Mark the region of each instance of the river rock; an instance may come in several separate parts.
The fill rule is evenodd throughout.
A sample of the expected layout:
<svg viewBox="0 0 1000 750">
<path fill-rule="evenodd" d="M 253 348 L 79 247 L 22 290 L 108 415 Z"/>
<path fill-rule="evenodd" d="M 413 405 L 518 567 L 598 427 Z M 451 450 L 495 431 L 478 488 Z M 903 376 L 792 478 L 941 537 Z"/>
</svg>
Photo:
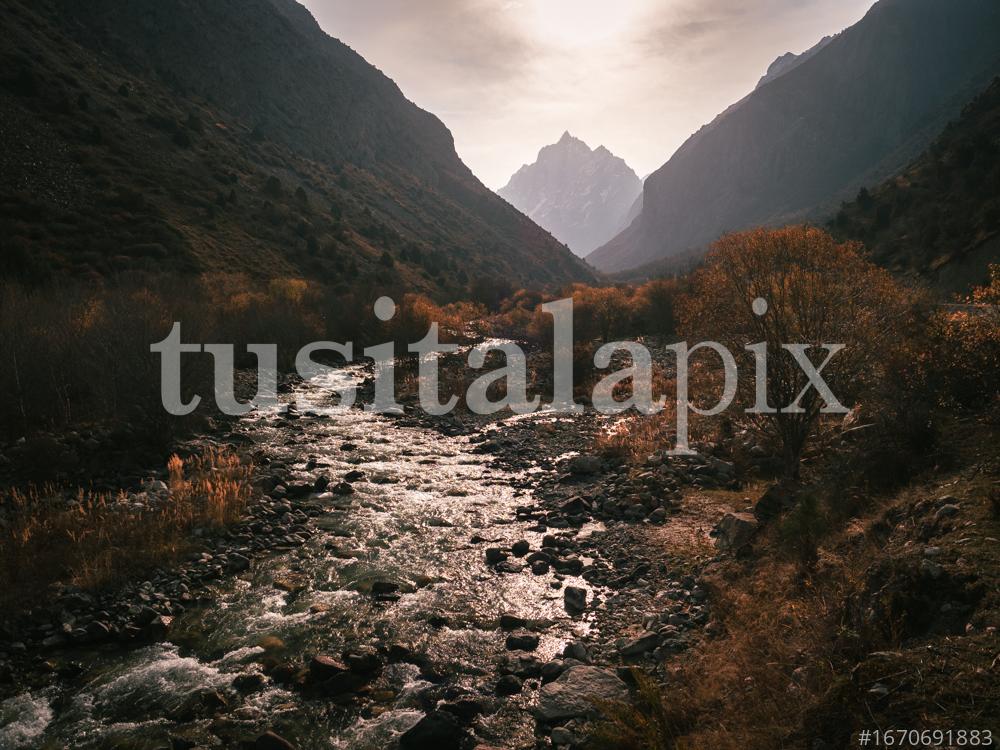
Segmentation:
<svg viewBox="0 0 1000 750">
<path fill-rule="evenodd" d="M 343 656 L 344 662 L 352 672 L 363 675 L 370 675 L 374 674 L 382 669 L 382 661 L 377 652 L 372 649 L 363 649 L 359 648 L 346 651 Z"/>
<path fill-rule="evenodd" d="M 640 656 L 653 650 L 660 645 L 661 639 L 660 635 L 656 633 L 647 632 L 628 642 L 619 650 L 620 654 L 624 657 L 629 657 Z"/>
<path fill-rule="evenodd" d="M 571 614 L 583 612 L 586 608 L 587 592 L 585 589 L 572 586 L 567 586 L 564 592 L 564 605 L 566 610 Z"/>
<path fill-rule="evenodd" d="M 501 629 L 508 631 L 519 630 L 517 629 L 524 628 L 527 624 L 527 619 L 511 614 L 505 613 L 500 615 L 499 622 Z"/>
<path fill-rule="evenodd" d="M 563 656 L 567 658 L 574 659 L 580 662 L 585 663 L 590 661 L 589 653 L 585 644 L 580 641 L 574 641 L 567 644 L 563 650 Z"/>
<path fill-rule="evenodd" d="M 400 737 L 399 744 L 400 750 L 460 750 L 465 744 L 469 736 L 467 731 L 455 716 L 449 712 L 436 710 L 429 713 Z"/>
<path fill-rule="evenodd" d="M 335 676 L 349 671 L 349 667 L 342 662 L 329 656 L 323 655 L 317 655 L 312 658 L 309 667 L 310 676 L 319 681 L 323 681 L 331 678 Z"/>
<path fill-rule="evenodd" d="M 599 473 L 602 467 L 601 459 L 593 455 L 580 455 L 572 458 L 568 463 L 568 469 L 572 474 L 581 475 L 591 475 Z"/>
<path fill-rule="evenodd" d="M 628 697 L 628 689 L 624 682 L 612 671 L 588 665 L 578 665 L 568 669 L 557 679 L 541 687 L 535 713 L 536 717 L 543 722 L 553 722 L 597 714 L 594 701 L 625 701 Z"/>
<path fill-rule="evenodd" d="M 523 688 L 523 681 L 517 676 L 513 674 L 510 674 L 501 676 L 495 687 L 495 693 L 499 696 L 511 696 L 521 693 Z"/>
<path fill-rule="evenodd" d="M 236 553 L 232 553 L 226 557 L 226 564 L 227 570 L 231 573 L 235 573 L 242 572 L 250 568 L 251 562 L 246 556 Z"/>
<path fill-rule="evenodd" d="M 513 633 L 508 636 L 505 644 L 507 649 L 513 651 L 519 650 L 522 651 L 534 651 L 538 647 L 540 638 L 537 635 L 522 631 L 522 632 Z"/>
</svg>

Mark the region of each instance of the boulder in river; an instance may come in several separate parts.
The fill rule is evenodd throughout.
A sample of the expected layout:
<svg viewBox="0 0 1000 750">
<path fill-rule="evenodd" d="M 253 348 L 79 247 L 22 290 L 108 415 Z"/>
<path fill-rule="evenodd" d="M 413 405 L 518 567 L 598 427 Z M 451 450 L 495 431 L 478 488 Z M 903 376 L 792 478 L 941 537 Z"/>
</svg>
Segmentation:
<svg viewBox="0 0 1000 750">
<path fill-rule="evenodd" d="M 312 658 L 309 667 L 310 676 L 319 681 L 323 681 L 331 678 L 335 676 L 349 671 L 349 667 L 342 662 L 329 656 L 323 655 L 317 655 Z"/>
<path fill-rule="evenodd" d="M 469 738 L 469 733 L 451 712 L 435 710 L 425 716 L 406 732 L 402 734 L 399 740 L 400 750 L 461 750 Z"/>
<path fill-rule="evenodd" d="M 542 721 L 550 723 L 579 717 L 592 716 L 598 713 L 596 703 L 604 701 L 614 702 L 628 700 L 628 690 L 626 684 L 612 671 L 588 665 L 578 665 L 568 669 L 557 679 L 542 686 L 539 692 L 539 699 L 535 711 L 536 717 Z"/>
<path fill-rule="evenodd" d="M 534 651 L 539 646 L 539 636 L 526 632 L 522 631 L 509 634 L 506 640 L 506 648 L 511 651 Z"/>
<path fill-rule="evenodd" d="M 567 611 L 572 614 L 577 614 L 583 612 L 586 608 L 587 591 L 582 588 L 571 586 L 567 586 L 564 592 L 564 605 Z"/>
</svg>

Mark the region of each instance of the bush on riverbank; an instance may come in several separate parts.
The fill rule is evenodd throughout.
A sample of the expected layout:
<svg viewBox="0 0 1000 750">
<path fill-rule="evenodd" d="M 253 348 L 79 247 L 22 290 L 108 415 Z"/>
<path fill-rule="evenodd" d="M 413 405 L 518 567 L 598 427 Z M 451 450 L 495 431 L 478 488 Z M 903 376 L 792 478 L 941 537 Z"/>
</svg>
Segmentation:
<svg viewBox="0 0 1000 750">
<path fill-rule="evenodd" d="M 54 490 L 7 491 L 0 495 L 0 543 L 0 606 L 7 614 L 40 603 L 56 584 L 67 585 L 93 590 L 128 579 L 156 566 L 175 562 L 191 545 L 190 532 L 197 527 L 218 528 L 238 520 L 251 496 L 250 467 L 229 451 L 210 449 L 185 461 L 175 455 L 169 461 L 167 482 L 147 484 L 139 495 L 96 493 L 81 490 L 70 498 Z"/>
<path fill-rule="evenodd" d="M 287 278 L 259 281 L 240 274 L 215 273 L 194 277 L 123 277 L 98 287 L 68 284 L 58 287 L 31 288 L 11 283 L 0 285 L 0 393 L 0 440 L 11 440 L 43 431 L 58 432 L 93 424 L 128 423 L 138 439 L 162 447 L 212 413 L 212 358 L 207 354 L 186 354 L 182 357 L 184 398 L 198 392 L 204 397 L 197 413 L 190 418 L 171 417 L 162 407 L 160 393 L 160 357 L 148 348 L 166 337 L 175 321 L 180 321 L 183 342 L 234 344 L 236 367 L 256 368 L 256 357 L 245 350 L 249 343 L 277 344 L 280 369 L 291 370 L 300 347 L 315 341 L 354 342 L 356 357 L 366 345 L 394 339 L 402 347 L 425 336 L 431 322 L 441 323 L 443 339 L 456 338 L 470 321 L 485 315 L 484 309 L 465 302 L 439 306 L 425 296 L 408 294 L 399 297 L 397 314 L 389 323 L 380 323 L 371 312 L 376 290 L 363 290 L 347 295 L 303 279 Z"/>
</svg>

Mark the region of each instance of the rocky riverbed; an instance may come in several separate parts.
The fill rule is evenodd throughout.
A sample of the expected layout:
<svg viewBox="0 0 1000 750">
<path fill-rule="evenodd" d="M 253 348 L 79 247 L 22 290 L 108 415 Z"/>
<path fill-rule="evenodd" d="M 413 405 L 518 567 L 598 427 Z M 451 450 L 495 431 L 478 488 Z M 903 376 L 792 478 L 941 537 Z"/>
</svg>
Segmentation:
<svg viewBox="0 0 1000 750">
<path fill-rule="evenodd" d="M 709 456 L 677 460 L 654 454 L 639 469 L 591 455 L 588 448 L 609 417 L 539 414 L 496 421 L 419 417 L 413 408 L 394 418 L 320 406 L 306 412 L 289 405 L 293 396 L 310 395 L 316 401 L 342 378 L 364 380 L 363 368 L 348 368 L 287 395 L 283 406 L 241 420 L 224 439 L 252 456 L 259 493 L 246 520 L 221 535 L 206 535 L 186 565 L 100 597 L 70 589 L 27 628 L 0 644 L 0 747 L 188 747 L 324 748 L 573 747 L 585 734 L 597 700 L 627 700 L 633 665 L 660 673 L 671 656 L 711 631 L 711 611 L 697 576 L 706 555 L 681 554 L 664 541 L 672 535 L 704 549 L 715 511 L 694 513 L 681 502 L 685 487 L 732 485 L 732 466 Z M 155 479 L 142 488 L 148 497 L 166 491 Z"/>
</svg>

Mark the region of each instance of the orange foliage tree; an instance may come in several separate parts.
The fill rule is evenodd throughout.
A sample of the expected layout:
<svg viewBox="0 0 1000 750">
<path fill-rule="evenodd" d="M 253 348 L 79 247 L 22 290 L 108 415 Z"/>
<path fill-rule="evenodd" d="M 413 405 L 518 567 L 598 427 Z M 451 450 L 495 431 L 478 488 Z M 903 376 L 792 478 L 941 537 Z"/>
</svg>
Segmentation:
<svg viewBox="0 0 1000 750">
<path fill-rule="evenodd" d="M 782 344 L 802 344 L 814 347 L 841 344 L 845 347 L 834 354 L 820 374 L 840 402 L 848 408 L 874 396 L 877 384 L 884 379 L 915 318 L 914 297 L 887 273 L 864 258 L 857 243 L 838 243 L 823 230 L 802 225 L 773 230 L 759 229 L 728 235 L 716 242 L 703 268 L 694 275 L 692 290 L 679 300 L 680 329 L 688 336 L 721 342 L 736 356 L 741 376 L 736 408 L 730 408 L 737 421 L 770 437 L 782 448 L 785 473 L 796 477 L 806 442 L 818 426 L 825 403 L 815 388 L 805 388 L 810 383 L 803 369 Z M 744 408 L 755 404 L 755 354 L 744 347 L 766 342 L 767 363 L 766 394 L 772 413 L 748 414 Z M 828 353 L 820 349 L 807 351 L 812 362 L 819 367 Z M 753 305 L 759 297 L 767 302 L 767 313 L 756 315 Z M 798 400 L 799 409 L 788 410 Z"/>
</svg>

